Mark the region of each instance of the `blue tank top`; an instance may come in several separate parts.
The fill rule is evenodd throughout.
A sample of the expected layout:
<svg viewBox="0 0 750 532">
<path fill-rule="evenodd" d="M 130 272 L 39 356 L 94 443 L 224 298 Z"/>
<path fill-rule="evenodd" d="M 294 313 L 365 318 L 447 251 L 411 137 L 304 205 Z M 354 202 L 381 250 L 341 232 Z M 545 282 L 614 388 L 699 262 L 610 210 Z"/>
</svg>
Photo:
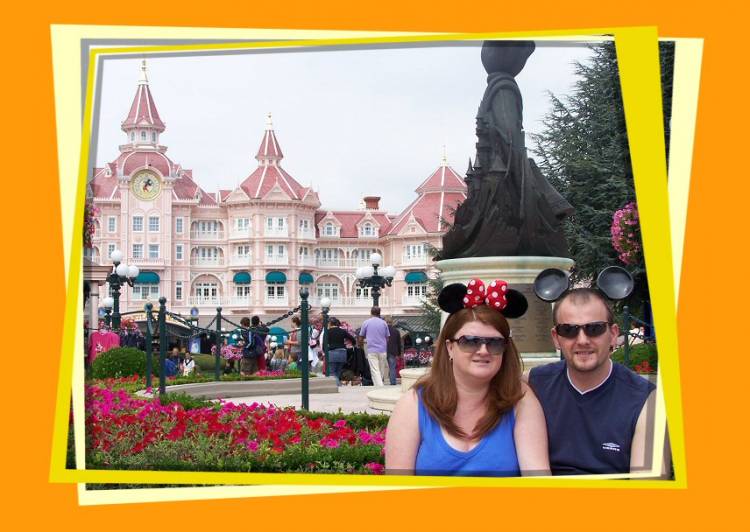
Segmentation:
<svg viewBox="0 0 750 532">
<path fill-rule="evenodd" d="M 539 399 L 544 412 L 547 426 L 550 462 L 553 475 L 624 473 L 630 472 L 631 446 L 637 420 L 644 404 L 656 386 L 622 365 L 614 363 L 610 377 L 597 388 L 582 394 L 575 389 L 568 379 L 566 362 L 559 362 L 533 368 L 530 373 L 529 383 Z"/>
<path fill-rule="evenodd" d="M 513 435 L 515 423 L 515 416 L 513 410 L 505 414 L 495 428 L 481 440 L 474 448 L 467 452 L 460 451 L 451 447 L 444 437 L 439 423 L 431 417 L 421 400 L 421 388 L 418 392 L 419 429 L 421 438 L 415 466 L 415 475 L 464 476 L 519 476 L 520 472 Z"/>
</svg>

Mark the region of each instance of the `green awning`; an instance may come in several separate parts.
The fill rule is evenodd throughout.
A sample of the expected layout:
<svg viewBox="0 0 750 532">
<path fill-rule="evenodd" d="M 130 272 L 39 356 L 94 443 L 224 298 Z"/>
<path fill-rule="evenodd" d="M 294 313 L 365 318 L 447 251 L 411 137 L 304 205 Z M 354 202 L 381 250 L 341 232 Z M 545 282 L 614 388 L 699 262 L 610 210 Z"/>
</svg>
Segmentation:
<svg viewBox="0 0 750 532">
<path fill-rule="evenodd" d="M 233 280 L 235 284 L 251 284 L 251 276 L 249 272 L 245 271 L 241 271 L 234 274 Z"/>
<path fill-rule="evenodd" d="M 428 281 L 428 277 L 424 271 L 414 271 L 406 274 L 405 278 L 405 282 L 409 284 L 416 284 L 425 283 Z"/>
<path fill-rule="evenodd" d="M 314 281 L 312 274 L 308 272 L 301 272 L 299 276 L 299 284 L 303 285 L 312 284 Z"/>
<path fill-rule="evenodd" d="M 135 279 L 134 283 L 139 284 L 159 284 L 160 280 L 159 276 L 156 272 L 148 271 L 144 271 L 139 273 L 139 274 Z"/>
<path fill-rule="evenodd" d="M 282 272 L 278 271 L 272 271 L 267 273 L 266 278 L 266 283 L 283 284 L 287 281 L 286 275 Z"/>
</svg>

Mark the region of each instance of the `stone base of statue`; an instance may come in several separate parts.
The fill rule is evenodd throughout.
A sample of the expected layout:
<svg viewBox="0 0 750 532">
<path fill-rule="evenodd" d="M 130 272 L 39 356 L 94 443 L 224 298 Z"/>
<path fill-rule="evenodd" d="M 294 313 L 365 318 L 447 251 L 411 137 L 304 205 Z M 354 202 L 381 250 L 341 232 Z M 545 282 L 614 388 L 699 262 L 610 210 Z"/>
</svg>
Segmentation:
<svg viewBox="0 0 750 532">
<path fill-rule="evenodd" d="M 477 257 L 449 259 L 436 262 L 436 266 L 441 272 L 441 277 L 446 285 L 453 283 L 467 283 L 472 278 L 479 278 L 488 283 L 495 279 L 505 280 L 513 288 L 524 294 L 529 304 L 528 311 L 521 318 L 509 320 L 514 340 L 523 360 L 525 371 L 537 365 L 558 361 L 559 357 L 552 342 L 550 331 L 552 327 L 552 306 L 538 299 L 533 292 L 533 283 L 538 273 L 547 268 L 558 268 L 569 272 L 575 262 L 570 258 L 535 256 L 500 256 L 498 257 Z M 443 314 L 443 323 L 448 315 Z"/>
<path fill-rule="evenodd" d="M 379 387 L 367 393 L 370 408 L 387 412 L 392 412 L 395 405 L 402 395 L 413 386 L 420 377 L 429 371 L 430 367 L 421 367 L 417 368 L 405 368 L 401 370 L 399 376 L 401 380 L 400 386 L 387 386 Z"/>
</svg>

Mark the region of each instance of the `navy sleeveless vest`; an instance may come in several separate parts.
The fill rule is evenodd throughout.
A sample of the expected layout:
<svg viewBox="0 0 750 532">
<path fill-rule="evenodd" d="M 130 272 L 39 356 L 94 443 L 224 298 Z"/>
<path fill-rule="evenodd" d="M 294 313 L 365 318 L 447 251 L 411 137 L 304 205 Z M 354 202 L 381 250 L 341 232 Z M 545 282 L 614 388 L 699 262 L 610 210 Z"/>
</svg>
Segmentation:
<svg viewBox="0 0 750 532">
<path fill-rule="evenodd" d="M 569 381 L 565 360 L 555 363 L 533 368 L 529 376 L 529 383 L 541 402 L 547 425 L 551 471 L 555 475 L 626 473 L 630 471 L 631 444 L 637 420 L 645 402 L 656 386 L 620 364 L 613 363 L 612 373 L 604 383 L 595 389 L 583 394 L 577 391 Z"/>
</svg>

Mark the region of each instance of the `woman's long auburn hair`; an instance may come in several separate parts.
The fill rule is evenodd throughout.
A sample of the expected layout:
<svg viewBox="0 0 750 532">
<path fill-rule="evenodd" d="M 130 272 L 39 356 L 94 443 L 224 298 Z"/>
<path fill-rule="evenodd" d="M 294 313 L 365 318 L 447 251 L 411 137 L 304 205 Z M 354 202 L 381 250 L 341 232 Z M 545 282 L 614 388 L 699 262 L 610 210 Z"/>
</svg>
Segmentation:
<svg viewBox="0 0 750 532">
<path fill-rule="evenodd" d="M 479 439 L 493 430 L 506 412 L 510 411 L 523 396 L 521 385 L 522 363 L 517 349 L 510 335 L 510 327 L 505 317 L 499 312 L 484 305 L 468 309 L 463 309 L 449 316 L 442 329 L 436 345 L 431 371 L 416 383 L 416 388 L 421 390 L 421 399 L 431 416 L 441 424 L 449 434 L 459 438 Z M 458 396 L 453 370 L 446 343 L 447 340 L 453 338 L 460 328 L 471 321 L 479 321 L 496 329 L 508 340 L 500 369 L 490 382 L 487 397 L 487 412 L 477 423 L 472 434 L 465 434 L 453 420 L 457 408 Z"/>
</svg>

